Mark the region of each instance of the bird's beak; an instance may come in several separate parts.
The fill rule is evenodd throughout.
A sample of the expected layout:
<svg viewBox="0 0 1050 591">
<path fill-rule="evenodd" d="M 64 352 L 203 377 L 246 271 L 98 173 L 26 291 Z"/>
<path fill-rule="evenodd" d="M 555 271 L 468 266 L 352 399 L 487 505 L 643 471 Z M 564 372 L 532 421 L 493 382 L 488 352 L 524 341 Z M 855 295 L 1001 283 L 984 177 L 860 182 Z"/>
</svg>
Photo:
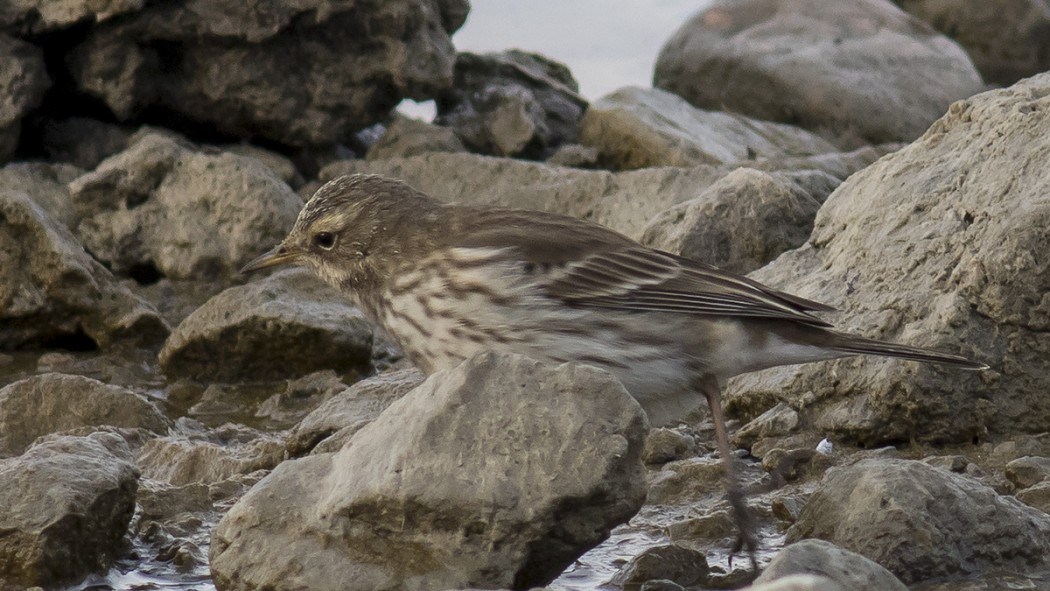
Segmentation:
<svg viewBox="0 0 1050 591">
<path fill-rule="evenodd" d="M 239 273 L 246 274 L 261 270 L 266 268 L 293 263 L 299 258 L 300 253 L 283 245 L 280 245 L 265 253 L 246 264 Z"/>
</svg>

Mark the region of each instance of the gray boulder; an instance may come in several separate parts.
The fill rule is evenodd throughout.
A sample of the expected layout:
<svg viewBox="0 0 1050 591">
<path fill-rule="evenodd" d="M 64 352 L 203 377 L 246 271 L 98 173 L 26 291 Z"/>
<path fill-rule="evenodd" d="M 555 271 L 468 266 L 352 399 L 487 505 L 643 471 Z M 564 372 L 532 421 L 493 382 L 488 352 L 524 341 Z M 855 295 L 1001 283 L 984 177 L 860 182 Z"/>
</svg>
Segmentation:
<svg viewBox="0 0 1050 591">
<path fill-rule="evenodd" d="M 818 136 L 796 127 L 754 119 L 738 114 L 698 109 L 677 95 L 662 90 L 636 87 L 625 87 L 603 97 L 589 106 L 580 124 L 580 143 L 599 150 L 599 161 L 607 168 L 622 170 L 661 166 L 693 166 L 699 164 L 727 164 L 761 158 L 776 158 L 788 156 L 804 156 L 838 151 L 833 145 Z"/>
<path fill-rule="evenodd" d="M 260 381 L 299 376 L 325 369 L 332 369 L 342 373 L 368 368 L 372 349 L 372 329 L 360 312 L 337 291 L 323 284 L 304 270 L 294 268 L 245 285 L 230 288 L 211 299 L 187 317 L 170 335 L 159 354 L 160 366 L 169 377 L 184 377 L 210 382 Z"/>
<path fill-rule="evenodd" d="M 852 591 L 907 591 L 907 587 L 888 570 L 862 555 L 844 549 L 824 540 L 816 539 L 807 539 L 793 543 L 780 550 L 755 581 L 755 587 L 792 575 L 806 574 L 826 577 L 836 582 L 844 589 Z"/>
<path fill-rule="evenodd" d="M 1005 468 L 1005 477 L 1019 489 L 1027 488 L 1045 480 L 1050 480 L 1050 458 L 1038 456 L 1024 456 L 1008 463 Z"/>
<path fill-rule="evenodd" d="M 137 268 L 152 267 L 164 277 L 175 279 L 216 279 L 235 275 L 242 265 L 278 242 L 292 226 L 302 204 L 301 199 L 265 165 L 255 159 L 231 154 L 195 150 L 165 135 L 144 133 L 125 151 L 104 161 L 97 169 L 69 183 L 79 221 L 77 232 L 85 247 L 119 273 L 134 272 Z"/>
<path fill-rule="evenodd" d="M 799 125 L 845 146 L 892 141 L 909 141 L 920 135 L 954 101 L 982 91 L 982 79 L 961 47 L 885 0 L 862 0 L 834 3 L 817 0 L 718 0 L 686 22 L 665 44 L 655 65 L 654 86 L 680 95 L 699 108 L 727 110 L 762 119 Z"/>
<path fill-rule="evenodd" d="M 125 441 L 115 434 L 98 433 L 85 437 L 59 437 L 39 443 L 18 457 L 0 460 L 0 532 L 0 581 L 13 585 L 58 588 L 90 573 L 108 568 L 118 550 L 135 508 L 137 474 Z"/>
<path fill-rule="evenodd" d="M 883 566 L 907 585 L 934 578 L 972 574 L 991 568 L 1029 569 L 1035 565 L 1045 565 L 1050 554 L 1050 515 L 1027 506 L 1012 497 L 998 495 L 993 489 L 972 479 L 913 460 L 867 459 L 847 467 L 829 470 L 817 491 L 811 497 L 787 535 L 788 542 L 794 542 L 806 538 L 822 538 L 844 549 L 859 553 Z"/>
<path fill-rule="evenodd" d="M 79 427 L 109 426 L 146 429 L 155 433 L 165 433 L 170 423 L 153 403 L 141 396 L 120 386 L 107 384 L 82 376 L 49 373 L 24 379 L 0 389 L 0 457 L 20 455 L 38 437 Z"/>
<path fill-rule="evenodd" d="M 524 589 L 548 583 L 576 558 L 608 536 L 610 528 L 634 515 L 645 499 L 645 471 L 640 458 L 647 426 L 643 411 L 611 374 L 582 365 L 548 367 L 517 355 L 482 354 L 449 371 L 436 373 L 363 428 L 338 453 L 316 455 L 284 462 L 239 501 L 221 521 L 212 538 L 211 569 L 219 590 L 266 587 L 272 589 L 434 589 L 475 587 Z"/>
<path fill-rule="evenodd" d="M 39 105 L 51 83 L 47 74 L 42 51 L 30 44 L 8 36 L 0 32 L 0 164 L 7 161 L 12 155 L 17 147 L 21 130 L 21 120 L 26 114 Z M 3 25 L 3 12 L 0 12 L 0 25 Z"/>
</svg>

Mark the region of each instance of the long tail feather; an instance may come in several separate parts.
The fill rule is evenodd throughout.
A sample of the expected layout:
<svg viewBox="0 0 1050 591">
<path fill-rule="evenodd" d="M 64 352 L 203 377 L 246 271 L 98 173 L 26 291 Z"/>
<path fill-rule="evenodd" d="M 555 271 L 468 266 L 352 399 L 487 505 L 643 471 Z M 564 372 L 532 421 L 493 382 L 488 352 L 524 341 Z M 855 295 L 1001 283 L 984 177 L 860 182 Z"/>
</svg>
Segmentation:
<svg viewBox="0 0 1050 591">
<path fill-rule="evenodd" d="M 842 342 L 830 348 L 846 353 L 884 356 L 956 366 L 968 370 L 982 370 L 990 368 L 987 364 L 975 361 L 962 356 L 865 338 L 852 335 L 842 335 Z"/>
</svg>

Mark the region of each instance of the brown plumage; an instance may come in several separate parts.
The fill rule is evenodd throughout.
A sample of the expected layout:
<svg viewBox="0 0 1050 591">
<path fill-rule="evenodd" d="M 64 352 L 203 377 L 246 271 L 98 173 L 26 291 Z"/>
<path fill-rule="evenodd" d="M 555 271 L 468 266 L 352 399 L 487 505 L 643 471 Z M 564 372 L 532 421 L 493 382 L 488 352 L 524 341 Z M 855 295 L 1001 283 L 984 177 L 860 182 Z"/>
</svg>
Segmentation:
<svg viewBox="0 0 1050 591">
<path fill-rule="evenodd" d="M 287 263 L 303 263 L 355 301 L 369 318 L 396 339 L 409 357 L 427 373 L 450 367 L 483 350 L 498 349 L 522 353 L 542 361 L 583 363 L 600 366 L 615 374 L 658 424 L 676 418 L 702 394 L 710 408 L 727 476 L 729 497 L 741 529 L 741 542 L 754 549 L 743 496 L 736 483 L 719 397 L 719 382 L 737 374 L 769 367 L 861 354 L 881 355 L 979 369 L 987 367 L 963 357 L 839 333 L 812 313 L 831 310 L 827 306 L 766 287 L 753 280 L 643 245 L 595 223 L 549 213 L 488 207 L 445 205 L 396 180 L 372 175 L 355 175 L 335 179 L 317 191 L 282 244 L 247 265 L 246 271 Z"/>
</svg>

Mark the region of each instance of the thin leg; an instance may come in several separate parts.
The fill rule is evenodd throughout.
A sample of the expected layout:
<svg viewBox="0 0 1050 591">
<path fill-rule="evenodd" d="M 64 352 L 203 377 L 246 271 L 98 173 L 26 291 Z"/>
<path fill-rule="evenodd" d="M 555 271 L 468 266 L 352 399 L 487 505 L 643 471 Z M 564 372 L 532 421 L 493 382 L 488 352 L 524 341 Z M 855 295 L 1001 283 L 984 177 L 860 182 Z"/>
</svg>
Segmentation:
<svg viewBox="0 0 1050 591">
<path fill-rule="evenodd" d="M 717 445 L 724 468 L 728 500 L 730 504 L 733 517 L 738 529 L 738 537 L 728 559 L 731 567 L 733 555 L 745 548 L 748 553 L 753 571 L 758 571 L 756 556 L 757 540 L 754 533 L 754 525 L 746 503 L 746 496 L 740 485 L 736 472 L 735 459 L 731 452 L 721 404 L 720 389 L 716 378 L 708 375 L 696 384 L 707 400 L 714 425 Z"/>
</svg>

